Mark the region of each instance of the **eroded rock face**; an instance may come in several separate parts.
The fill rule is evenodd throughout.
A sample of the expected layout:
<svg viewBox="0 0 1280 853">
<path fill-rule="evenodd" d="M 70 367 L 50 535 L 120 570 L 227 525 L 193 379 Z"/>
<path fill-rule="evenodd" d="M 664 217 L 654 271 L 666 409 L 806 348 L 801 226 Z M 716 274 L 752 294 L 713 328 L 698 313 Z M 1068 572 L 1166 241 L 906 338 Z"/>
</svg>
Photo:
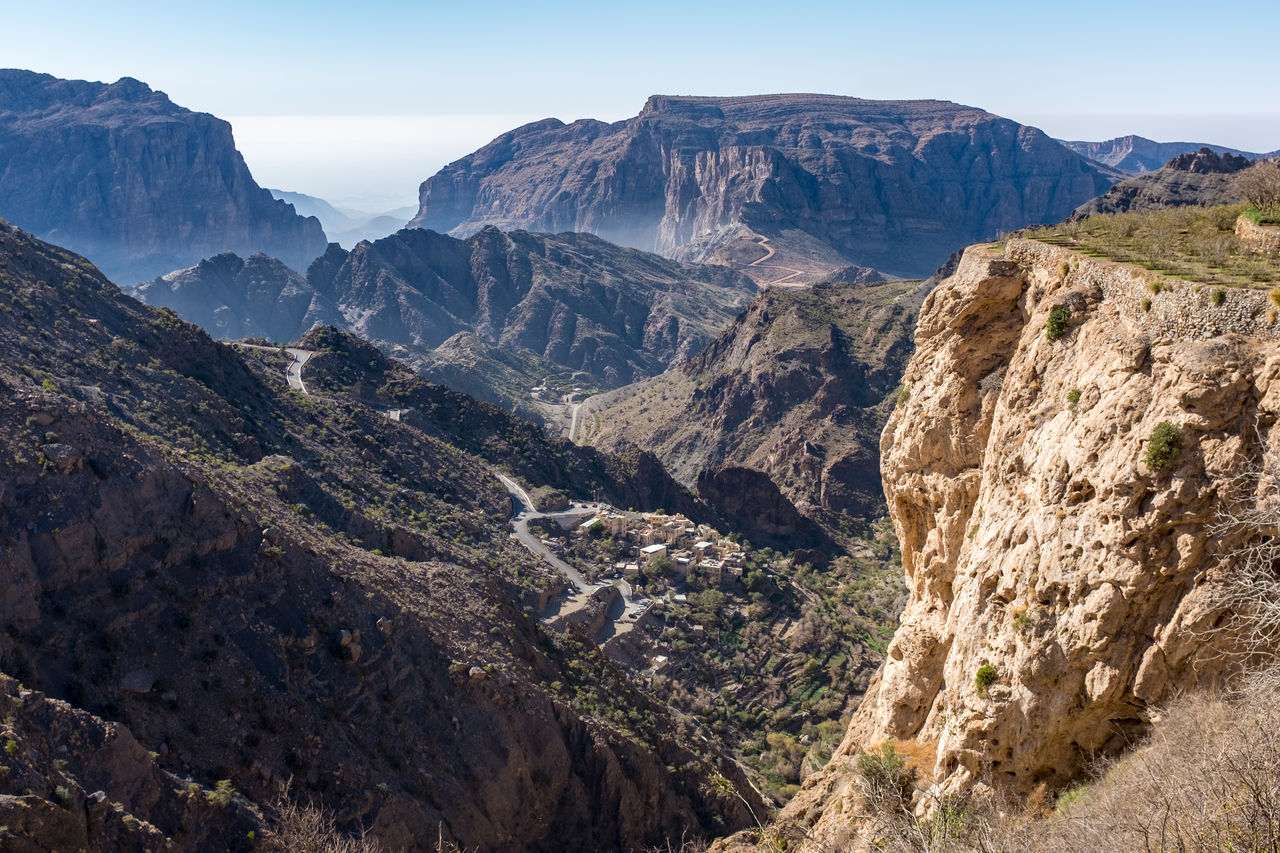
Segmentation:
<svg viewBox="0 0 1280 853">
<path fill-rule="evenodd" d="M 968 249 L 957 271 L 925 302 L 905 383 L 908 390 L 882 434 L 882 473 L 912 593 L 878 682 L 868 693 L 835 760 L 789 807 L 787 814 L 833 839 L 848 828 L 851 760 L 859 747 L 887 740 L 915 742 L 917 750 L 936 751 L 935 778 L 945 791 L 984 785 L 1012 794 L 1063 787 L 1077 777 L 1092 756 L 1119 751 L 1144 731 L 1160 704 L 1179 691 L 1215 684 L 1233 660 L 1219 654 L 1230 638 L 1213 631 L 1223 615 L 1214 595 L 1229 558 L 1252 534 L 1245 530 L 1215 531 L 1223 509 L 1252 492 L 1247 472 L 1280 457 L 1272 432 L 1280 402 L 1280 351 L 1263 292 L 1231 291 L 1221 305 L 1212 304 L 1209 288 L 1168 281 L 1158 294 L 1147 288 L 1156 276 L 1027 241 L 1012 241 L 1004 255 L 982 246 Z M 1181 451 L 1172 464 L 1152 470 L 1144 455 L 1154 428 L 1164 420 L 1182 427 Z M 1066 306 L 1071 312 L 1066 334 L 1049 341 L 1044 326 L 1051 310 Z"/>
<path fill-rule="evenodd" d="M 653 96 L 637 117 L 612 124 L 586 120 L 567 125 L 552 119 L 519 127 L 447 167 L 421 185 L 419 212 L 410 225 L 465 236 L 486 224 L 542 231 L 589 231 L 617 243 L 688 259 L 709 260 L 726 251 L 735 258 L 749 241 L 762 247 L 754 256 L 738 258 L 760 282 L 783 280 L 795 272 L 829 271 L 854 263 L 906 276 L 927 276 L 956 248 L 1006 229 L 1060 219 L 1078 204 L 1104 191 L 1112 182 L 1095 167 L 1036 130 L 979 110 L 942 101 L 875 101 L 826 95 L 766 95 L 735 98 Z"/>
<path fill-rule="evenodd" d="M 167 96 L 130 77 L 108 84 L 69 80 L 13 69 L 0 70 L 0 216 L 28 231 L 88 256 L 112 279 L 125 284 L 144 280 L 221 252 L 266 252 L 299 270 L 325 250 L 326 239 L 318 219 L 302 216 L 257 185 L 233 142 L 230 123 L 176 106 Z"/>
</svg>

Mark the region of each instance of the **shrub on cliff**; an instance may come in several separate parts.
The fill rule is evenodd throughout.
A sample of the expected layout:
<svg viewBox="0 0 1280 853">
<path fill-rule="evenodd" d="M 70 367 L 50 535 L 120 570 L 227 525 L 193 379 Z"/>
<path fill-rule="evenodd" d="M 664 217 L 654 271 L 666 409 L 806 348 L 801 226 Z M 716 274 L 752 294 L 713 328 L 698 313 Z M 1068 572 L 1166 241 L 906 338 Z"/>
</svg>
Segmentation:
<svg viewBox="0 0 1280 853">
<path fill-rule="evenodd" d="M 1048 340 L 1053 341 L 1058 339 L 1065 335 L 1068 329 L 1071 312 L 1069 306 L 1059 305 L 1051 309 L 1045 324 L 1045 332 Z"/>
<path fill-rule="evenodd" d="M 1145 455 L 1146 466 L 1153 470 L 1159 470 L 1172 464 L 1180 455 L 1182 440 L 1182 432 L 1179 426 L 1169 421 L 1161 421 L 1153 430 L 1149 439 Z"/>
</svg>

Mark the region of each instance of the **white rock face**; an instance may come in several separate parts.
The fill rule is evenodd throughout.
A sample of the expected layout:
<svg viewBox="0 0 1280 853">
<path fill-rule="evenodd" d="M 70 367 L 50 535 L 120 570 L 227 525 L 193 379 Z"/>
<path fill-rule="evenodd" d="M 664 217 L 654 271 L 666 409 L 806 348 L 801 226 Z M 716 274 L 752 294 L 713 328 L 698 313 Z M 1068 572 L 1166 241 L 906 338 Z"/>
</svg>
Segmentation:
<svg viewBox="0 0 1280 853">
<path fill-rule="evenodd" d="M 933 776 L 944 791 L 985 785 L 1012 795 L 1062 787 L 1078 776 L 1093 755 L 1117 752 L 1142 734 L 1162 703 L 1179 691 L 1220 682 L 1231 664 L 1215 590 L 1247 531 L 1214 532 L 1224 508 L 1255 493 L 1257 481 L 1240 475 L 1280 460 L 1273 431 L 1280 405 L 1280 351 L 1265 292 L 1231 291 L 1215 306 L 1211 287 L 1165 281 L 1144 271 L 1089 259 L 1043 244 L 1013 240 L 1003 254 L 984 246 L 968 248 L 958 270 L 924 303 L 906 390 L 882 437 L 882 475 L 912 594 L 878 680 L 870 688 L 835 759 L 807 784 L 781 817 L 813 828 L 818 839 L 843 843 L 854 812 L 851 762 L 859 747 L 892 739 L 914 756 L 933 756 Z M 1153 471 L 1143 459 L 1152 430 L 1164 420 L 1182 427 L 1181 451 L 1173 463 Z M 1070 307 L 1068 330 L 1057 340 L 1047 339 L 1045 321 L 1058 305 Z M 982 690 L 974 679 L 984 665 L 994 680 Z"/>
</svg>

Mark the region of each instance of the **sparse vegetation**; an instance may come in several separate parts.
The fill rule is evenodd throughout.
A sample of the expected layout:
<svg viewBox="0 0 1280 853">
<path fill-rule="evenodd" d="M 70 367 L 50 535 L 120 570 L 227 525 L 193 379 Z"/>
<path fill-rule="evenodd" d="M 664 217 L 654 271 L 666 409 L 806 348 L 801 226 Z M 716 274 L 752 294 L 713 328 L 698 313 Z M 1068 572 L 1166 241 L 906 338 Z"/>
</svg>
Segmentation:
<svg viewBox="0 0 1280 853">
<path fill-rule="evenodd" d="M 1071 414 L 1075 414 L 1082 395 L 1081 389 L 1077 388 L 1072 388 L 1067 395 L 1068 409 Z"/>
<path fill-rule="evenodd" d="M 1243 205 L 1203 208 L 1193 206 L 1161 209 L 1137 213 L 1097 214 L 1086 219 L 1027 229 L 1020 234 L 1028 238 L 1072 248 L 1089 255 L 1141 266 L 1173 278 L 1238 287 L 1264 287 L 1280 281 L 1280 256 L 1244 251 L 1234 233 L 1236 219 L 1245 210 Z"/>
</svg>

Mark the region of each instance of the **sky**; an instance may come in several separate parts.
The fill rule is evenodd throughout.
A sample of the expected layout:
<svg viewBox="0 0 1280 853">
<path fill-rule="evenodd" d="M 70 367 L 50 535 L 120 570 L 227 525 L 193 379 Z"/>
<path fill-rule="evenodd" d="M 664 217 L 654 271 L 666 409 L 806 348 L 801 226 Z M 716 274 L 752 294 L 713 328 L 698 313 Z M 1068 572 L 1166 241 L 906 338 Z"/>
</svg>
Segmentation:
<svg viewBox="0 0 1280 853">
<path fill-rule="evenodd" d="M 316 195 L 350 207 L 378 210 L 415 203 L 419 182 L 505 130 L 539 118 L 619 120 L 636 114 L 650 94 L 738 95 L 771 92 L 821 92 L 879 99 L 934 98 L 969 104 L 1040 128 L 1058 138 L 1099 139 L 1134 133 L 1165 141 L 1207 142 L 1255 151 L 1280 150 L 1280 97 L 1269 72 L 1280 22 L 1280 2 L 1245 0 L 1228 5 L 1181 2 L 1010 3 L 1006 2 L 741 2 L 550 3 L 477 0 L 467 3 L 307 0 L 190 0 L 186 2 L 52 0 L 46 3 L 5 3 L 2 65 L 86 80 L 140 79 L 187 107 L 231 120 L 238 144 L 259 184 Z"/>
</svg>

